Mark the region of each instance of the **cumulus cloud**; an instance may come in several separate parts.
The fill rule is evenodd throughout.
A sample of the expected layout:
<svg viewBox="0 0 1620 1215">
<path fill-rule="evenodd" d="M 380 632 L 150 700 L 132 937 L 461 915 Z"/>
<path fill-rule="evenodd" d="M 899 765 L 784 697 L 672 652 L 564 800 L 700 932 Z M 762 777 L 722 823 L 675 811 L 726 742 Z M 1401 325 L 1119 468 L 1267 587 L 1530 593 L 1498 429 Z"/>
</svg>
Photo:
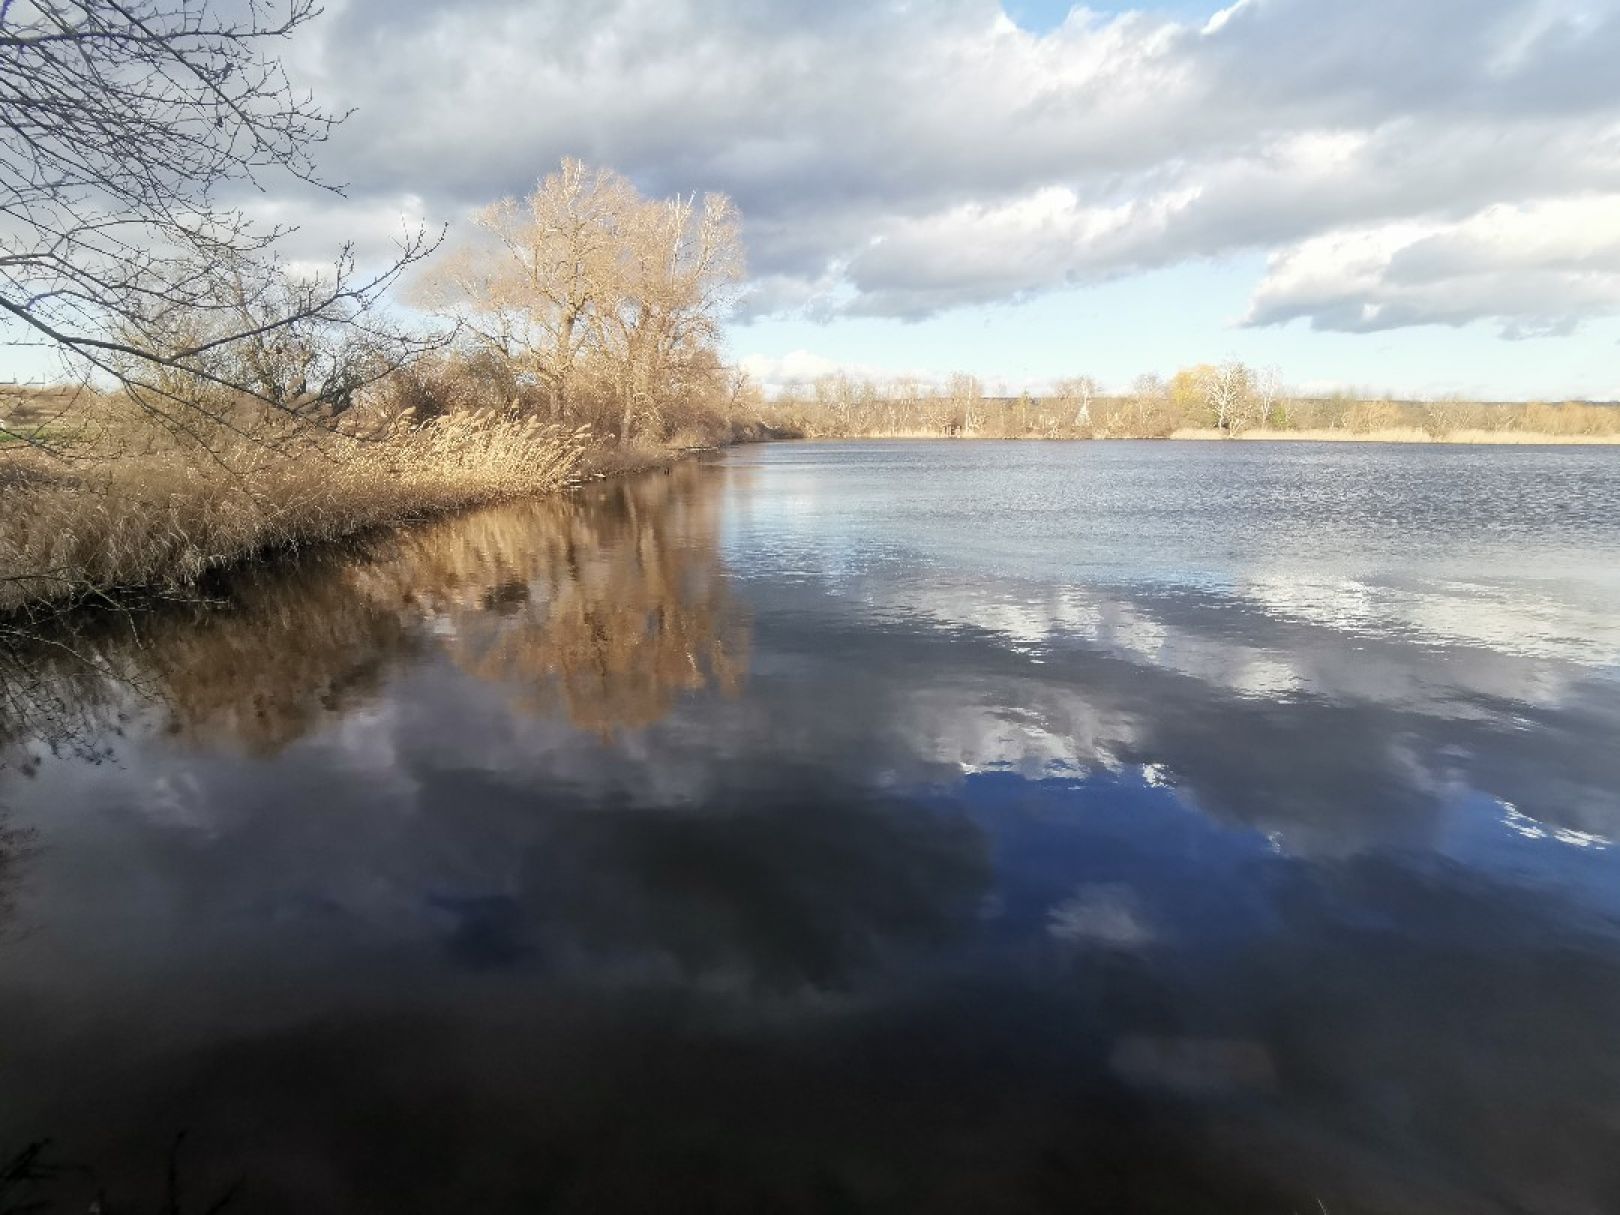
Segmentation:
<svg viewBox="0 0 1620 1215">
<path fill-rule="evenodd" d="M 1420 324 L 1462 325 L 1482 316 L 1499 318 L 1505 337 L 1568 334 L 1589 314 L 1620 311 L 1620 194 L 1602 194 L 1518 205 L 1496 204 L 1458 221 L 1407 221 L 1334 233 L 1306 240 L 1273 256 L 1246 320 L 1251 324 L 1274 324 L 1305 317 L 1316 327 L 1359 333 Z"/>
<path fill-rule="evenodd" d="M 319 206 L 282 198 L 258 198 L 245 203 L 241 211 L 261 230 L 280 229 L 286 232 L 277 249 L 293 271 L 313 275 L 330 269 L 334 255 L 347 244 L 361 265 L 389 265 L 406 246 L 423 234 L 430 239 L 443 230 L 443 222 L 435 223 L 421 197 L 408 194 L 395 196 L 323 199 Z"/>
<path fill-rule="evenodd" d="M 1550 247 L 1531 230 L 1620 194 L 1620 95 L 1609 81 L 1620 43 L 1617 0 L 1370 0 L 1354 5 L 1248 0 L 1183 21 L 1148 11 L 1101 14 L 1080 8 L 1041 36 L 1016 27 L 996 1 L 608 0 L 585 7 L 556 0 L 481 0 L 451 7 L 414 0 L 345 0 L 295 52 L 293 68 L 334 103 L 359 108 L 328 151 L 362 209 L 407 195 L 446 220 L 496 196 L 522 190 L 567 154 L 617 166 L 651 191 L 724 189 L 743 207 L 755 280 L 742 314 L 921 316 L 1242 250 L 1274 255 L 1249 318 L 1255 324 L 1299 318 L 1336 329 L 1497 318 L 1510 330 L 1556 331 L 1616 305 L 1600 248 Z M 1495 258 L 1471 276 L 1439 263 L 1434 240 Z M 1484 232 L 1505 214 L 1519 217 L 1511 238 Z M 1338 255 L 1353 272 L 1325 268 Z"/>
<path fill-rule="evenodd" d="M 796 349 L 781 355 L 750 354 L 739 359 L 739 366 L 754 382 L 773 392 L 791 387 L 805 385 L 829 376 L 843 375 L 858 381 L 910 381 L 922 384 L 933 384 L 939 377 L 920 369 L 889 367 L 869 363 L 836 361 L 804 349 Z"/>
</svg>

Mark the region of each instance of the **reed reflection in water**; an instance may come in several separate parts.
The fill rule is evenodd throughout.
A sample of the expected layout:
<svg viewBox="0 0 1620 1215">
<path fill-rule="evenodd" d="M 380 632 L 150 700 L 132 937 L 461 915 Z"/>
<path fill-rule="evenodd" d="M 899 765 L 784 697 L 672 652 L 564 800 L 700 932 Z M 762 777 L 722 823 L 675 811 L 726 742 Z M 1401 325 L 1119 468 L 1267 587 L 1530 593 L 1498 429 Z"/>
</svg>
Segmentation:
<svg viewBox="0 0 1620 1215">
<path fill-rule="evenodd" d="M 538 714 L 563 713 L 575 726 L 597 732 L 656 723 L 682 693 L 711 686 L 734 694 L 746 674 L 749 630 L 718 561 L 715 484 L 688 463 L 659 474 L 596 487 L 564 500 L 521 503 L 240 572 L 210 588 L 210 601 L 193 604 L 136 604 L 79 615 L 14 640 L 0 685 L 0 742 L 10 741 L 13 763 L 28 768 L 45 748 L 91 753 L 138 719 L 198 745 L 232 745 L 254 755 L 272 756 L 316 728 L 370 702 L 397 667 L 440 653 L 469 674 L 507 687 L 514 705 Z"/>
</svg>

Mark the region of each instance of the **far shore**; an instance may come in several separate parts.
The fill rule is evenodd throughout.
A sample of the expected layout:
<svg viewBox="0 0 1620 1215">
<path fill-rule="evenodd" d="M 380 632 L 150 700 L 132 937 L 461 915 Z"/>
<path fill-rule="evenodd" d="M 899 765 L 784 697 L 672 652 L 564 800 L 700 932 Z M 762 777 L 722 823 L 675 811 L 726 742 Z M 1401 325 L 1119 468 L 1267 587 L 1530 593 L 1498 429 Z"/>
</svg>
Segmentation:
<svg viewBox="0 0 1620 1215">
<path fill-rule="evenodd" d="M 1438 445 L 1553 446 L 1620 445 L 1620 435 L 1567 435 L 1530 431 L 1456 430 L 1438 438 L 1418 428 L 1395 428 L 1358 432 L 1339 429 L 1306 429 L 1292 430 L 1254 429 L 1232 434 L 1213 428 L 1180 428 L 1163 437 L 1122 435 L 1070 436 L 959 434 L 947 435 L 929 431 L 898 431 L 868 434 L 802 436 L 799 441 L 836 442 L 861 441 L 1084 442 L 1129 440 L 1155 443 L 1185 441 L 1393 443 Z"/>
<path fill-rule="evenodd" d="M 1396 428 L 1357 432 L 1339 429 L 1251 430 L 1232 435 L 1215 429 L 1184 428 L 1174 432 L 1168 437 L 1173 440 L 1207 441 L 1214 440 L 1406 443 L 1445 445 L 1620 445 L 1620 435 L 1567 435 L 1530 431 L 1497 431 L 1478 429 L 1459 429 L 1438 437 L 1418 428 Z"/>
</svg>

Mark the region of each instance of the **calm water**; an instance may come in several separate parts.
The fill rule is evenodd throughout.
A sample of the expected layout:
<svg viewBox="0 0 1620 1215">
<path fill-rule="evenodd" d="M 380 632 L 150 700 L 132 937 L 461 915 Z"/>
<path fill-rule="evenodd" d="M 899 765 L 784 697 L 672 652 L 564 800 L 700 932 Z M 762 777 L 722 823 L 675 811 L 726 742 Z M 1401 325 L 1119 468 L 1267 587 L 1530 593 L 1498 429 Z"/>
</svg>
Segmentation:
<svg viewBox="0 0 1620 1215">
<path fill-rule="evenodd" d="M 74 1209 L 94 1185 L 155 1210 L 175 1134 L 187 1211 L 242 1182 L 228 1211 L 737 1211 L 1612 1212 L 1620 1203 L 1620 838 L 1620 449 L 1491 450 L 1357 445 L 771 445 L 547 503 L 480 513 L 345 556 L 321 556 L 224 587 L 222 610 L 174 609 L 90 626 L 76 644 L 100 669 L 40 654 L 1 708 L 0 1156 L 49 1135 L 58 1159 L 94 1167 L 52 1190 Z"/>
</svg>

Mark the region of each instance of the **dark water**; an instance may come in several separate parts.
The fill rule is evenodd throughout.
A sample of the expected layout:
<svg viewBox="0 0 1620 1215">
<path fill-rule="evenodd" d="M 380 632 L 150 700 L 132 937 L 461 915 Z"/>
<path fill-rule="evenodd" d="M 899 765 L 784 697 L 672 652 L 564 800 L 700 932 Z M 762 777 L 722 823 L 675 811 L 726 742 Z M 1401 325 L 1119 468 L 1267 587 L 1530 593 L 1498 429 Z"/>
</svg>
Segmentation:
<svg viewBox="0 0 1620 1215">
<path fill-rule="evenodd" d="M 9 811 L 0 873 L 0 1156 L 42 1136 L 136 1210 L 157 1210 L 171 1141 L 182 1130 L 183 1210 L 198 1210 L 239 1179 L 229 1211 L 772 1211 L 1607 1212 L 1620 1206 L 1620 803 L 1620 451 L 1327 445 L 772 445 L 548 503 L 501 509 L 236 582 L 222 611 L 175 608 L 87 625 L 73 645 L 100 665 L 41 651 L 9 676 L 0 800 Z M 79 1211 L 93 1182 L 70 1174 L 51 1192 Z"/>
</svg>

